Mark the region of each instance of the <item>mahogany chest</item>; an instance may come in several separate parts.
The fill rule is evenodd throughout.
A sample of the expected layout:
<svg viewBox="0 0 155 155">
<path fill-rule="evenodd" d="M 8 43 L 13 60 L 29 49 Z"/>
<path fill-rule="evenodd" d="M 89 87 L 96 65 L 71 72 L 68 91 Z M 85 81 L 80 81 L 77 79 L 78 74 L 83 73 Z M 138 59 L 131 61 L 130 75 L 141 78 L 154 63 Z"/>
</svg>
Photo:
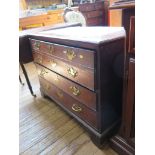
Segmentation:
<svg viewBox="0 0 155 155">
<path fill-rule="evenodd" d="M 54 30 L 44 31 L 30 35 L 30 41 L 34 59 L 38 73 L 40 84 L 40 89 L 43 96 L 48 96 L 53 100 L 85 127 L 90 134 L 93 141 L 97 146 L 101 146 L 104 140 L 116 132 L 120 122 L 121 115 L 122 93 L 123 70 L 124 64 L 124 52 L 125 32 L 123 28 L 93 27 L 70 27 Z"/>
</svg>

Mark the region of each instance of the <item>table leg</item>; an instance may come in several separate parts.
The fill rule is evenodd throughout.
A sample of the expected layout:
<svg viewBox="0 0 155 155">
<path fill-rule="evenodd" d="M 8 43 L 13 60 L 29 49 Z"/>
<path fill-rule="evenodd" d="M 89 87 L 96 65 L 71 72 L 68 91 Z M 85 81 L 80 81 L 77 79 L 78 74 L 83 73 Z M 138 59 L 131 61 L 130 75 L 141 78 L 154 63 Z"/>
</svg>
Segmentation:
<svg viewBox="0 0 155 155">
<path fill-rule="evenodd" d="M 24 84 L 21 79 L 20 74 L 19 76 L 19 80 L 22 86 L 23 84 L 24 86 Z"/>
<path fill-rule="evenodd" d="M 27 83 L 32 96 L 36 97 L 36 96 L 33 92 L 32 87 L 29 80 L 26 70 L 23 64 L 23 63 L 20 62 L 21 67 L 23 71 L 24 77 L 25 75 L 26 81 Z"/>
</svg>

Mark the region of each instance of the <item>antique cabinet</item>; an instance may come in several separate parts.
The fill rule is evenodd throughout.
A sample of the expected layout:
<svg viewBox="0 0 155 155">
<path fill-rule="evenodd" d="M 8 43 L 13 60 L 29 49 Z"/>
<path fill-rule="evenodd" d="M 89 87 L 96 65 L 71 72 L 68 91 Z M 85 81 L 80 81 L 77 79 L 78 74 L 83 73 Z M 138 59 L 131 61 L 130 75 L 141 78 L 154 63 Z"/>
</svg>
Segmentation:
<svg viewBox="0 0 155 155">
<path fill-rule="evenodd" d="M 43 96 L 48 96 L 53 100 L 69 114 L 75 118 L 89 133 L 93 141 L 97 146 L 101 146 L 106 139 L 115 134 L 120 124 L 122 101 L 123 77 L 125 38 L 125 32 L 123 28 L 93 27 L 70 27 L 61 29 L 45 31 L 29 35 L 34 59 L 38 73 L 40 84 L 40 89 Z"/>
<path fill-rule="evenodd" d="M 125 28 L 127 37 L 126 38 L 126 51 L 125 56 L 126 54 L 125 61 L 124 83 L 123 85 L 123 101 L 122 120 L 121 127 L 118 134 L 111 139 L 111 146 L 120 154 L 124 155 L 128 155 L 135 154 L 135 4 L 134 0 L 130 0 L 126 1 L 118 1 L 113 4 L 110 8 L 111 9 L 122 9 L 122 25 Z"/>
</svg>

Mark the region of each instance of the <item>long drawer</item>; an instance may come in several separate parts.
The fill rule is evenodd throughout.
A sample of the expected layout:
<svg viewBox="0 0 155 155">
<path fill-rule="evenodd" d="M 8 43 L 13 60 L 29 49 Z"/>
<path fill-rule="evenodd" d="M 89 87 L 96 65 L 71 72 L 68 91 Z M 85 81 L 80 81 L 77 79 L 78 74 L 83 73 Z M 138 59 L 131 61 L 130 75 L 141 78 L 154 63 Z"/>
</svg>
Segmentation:
<svg viewBox="0 0 155 155">
<path fill-rule="evenodd" d="M 92 69 L 85 68 L 77 65 L 77 66 L 67 63 L 64 61 L 60 61 L 62 60 L 46 55 L 47 54 L 42 54 L 37 52 L 33 52 L 34 62 L 35 62 L 44 66 L 55 72 L 68 78 L 92 90 L 94 90 L 94 70 Z"/>
<path fill-rule="evenodd" d="M 74 98 L 86 105 L 88 107 L 94 110 L 96 110 L 96 93 L 93 92 L 73 82 L 57 74 L 42 66 L 36 64 L 37 70 L 38 71 L 38 75 L 47 80 L 56 86 L 64 91 L 70 95 Z"/>
<path fill-rule="evenodd" d="M 35 52 L 45 53 L 49 55 L 57 57 L 61 59 L 63 59 L 67 61 L 76 63 L 80 64 L 89 68 L 94 68 L 94 51 L 83 49 L 77 48 L 61 45 L 51 43 L 37 40 L 31 39 L 30 39 L 32 47 L 32 50 Z"/>
<path fill-rule="evenodd" d="M 54 85 L 40 77 L 39 76 L 40 86 L 41 84 L 41 89 L 43 89 L 44 93 L 53 99 L 57 102 L 65 107 L 70 111 L 76 115 L 84 121 L 96 129 L 97 129 L 97 116 L 96 112 L 88 108 L 84 105 L 79 102 L 72 97 L 65 93 L 65 92 L 58 88 Z"/>
<path fill-rule="evenodd" d="M 84 16 L 88 19 L 89 18 L 96 18 L 101 17 L 102 19 L 103 14 L 103 10 L 94 10 L 96 11 L 92 11 L 84 13 L 83 12 Z"/>
</svg>

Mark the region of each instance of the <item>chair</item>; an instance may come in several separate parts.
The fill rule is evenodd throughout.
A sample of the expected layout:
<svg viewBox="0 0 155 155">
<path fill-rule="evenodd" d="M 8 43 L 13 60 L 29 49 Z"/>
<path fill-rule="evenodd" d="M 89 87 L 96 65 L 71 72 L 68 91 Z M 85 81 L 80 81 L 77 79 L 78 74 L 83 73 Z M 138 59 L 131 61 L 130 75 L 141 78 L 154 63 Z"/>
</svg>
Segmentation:
<svg viewBox="0 0 155 155">
<path fill-rule="evenodd" d="M 19 80 L 22 86 L 23 84 L 24 86 L 24 84 L 21 79 L 20 74 L 19 76 Z"/>
<path fill-rule="evenodd" d="M 66 8 L 64 11 L 63 18 L 64 16 L 64 21 L 67 23 L 75 23 L 75 22 L 79 23 L 83 26 L 86 26 L 86 20 L 82 13 L 78 11 L 75 11 L 70 8 Z"/>
</svg>

